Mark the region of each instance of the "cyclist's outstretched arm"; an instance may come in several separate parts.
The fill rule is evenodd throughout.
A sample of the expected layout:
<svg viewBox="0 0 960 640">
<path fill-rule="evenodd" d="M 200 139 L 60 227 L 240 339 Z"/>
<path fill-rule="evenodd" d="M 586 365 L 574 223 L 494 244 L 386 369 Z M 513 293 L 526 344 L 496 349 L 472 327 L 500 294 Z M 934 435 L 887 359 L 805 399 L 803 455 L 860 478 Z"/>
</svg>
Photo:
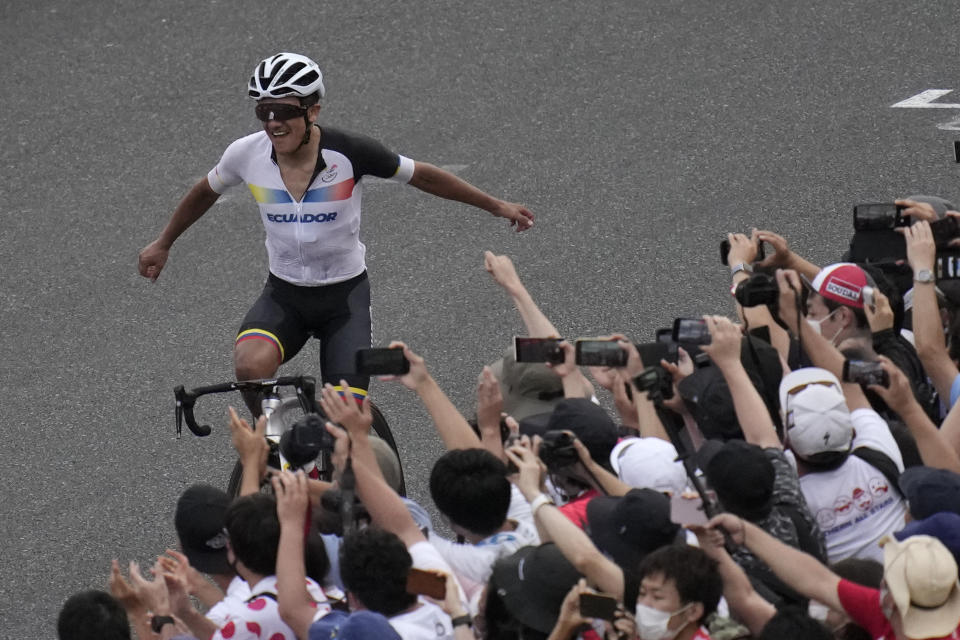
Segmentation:
<svg viewBox="0 0 960 640">
<path fill-rule="evenodd" d="M 416 392 L 433 420 L 436 429 L 448 450 L 459 449 L 482 448 L 480 439 L 429 373 L 422 358 L 413 352 L 403 342 L 395 341 L 390 344 L 390 348 L 402 348 L 404 355 L 411 365 L 409 373 L 395 378 L 408 388 Z M 382 379 L 395 379 L 392 377 L 385 377 Z"/>
<path fill-rule="evenodd" d="M 208 211 L 221 195 L 211 188 L 206 177 L 195 184 L 178 205 L 168 223 L 157 238 L 143 249 L 139 255 L 139 271 L 142 276 L 156 280 L 164 266 L 172 245 L 181 234 Z"/>
<path fill-rule="evenodd" d="M 524 323 L 529 337 L 560 337 L 558 330 L 540 309 L 528 291 L 518 275 L 511 259 L 504 255 L 496 255 L 487 250 L 484 255 L 484 267 L 498 285 L 502 287 L 511 297 Z"/>
<path fill-rule="evenodd" d="M 519 232 L 533 227 L 534 215 L 526 207 L 495 198 L 451 173 L 428 163 L 415 162 L 414 174 L 408 183 L 425 192 L 447 199 L 462 202 L 486 210 L 495 216 L 507 219 Z"/>
</svg>

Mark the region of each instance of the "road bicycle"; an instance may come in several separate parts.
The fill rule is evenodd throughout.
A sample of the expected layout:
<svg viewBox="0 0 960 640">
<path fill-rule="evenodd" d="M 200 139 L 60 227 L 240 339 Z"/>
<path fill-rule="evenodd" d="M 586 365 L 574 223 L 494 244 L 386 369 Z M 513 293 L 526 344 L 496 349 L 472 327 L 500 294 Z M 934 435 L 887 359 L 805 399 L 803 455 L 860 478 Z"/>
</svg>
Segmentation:
<svg viewBox="0 0 960 640">
<path fill-rule="evenodd" d="M 205 437 L 213 431 L 208 424 L 198 424 L 194 412 L 196 401 L 204 395 L 237 392 L 258 392 L 262 397 L 261 403 L 262 413 L 267 419 L 265 436 L 270 446 L 267 467 L 277 470 L 291 470 L 302 469 L 314 478 L 328 481 L 332 480 L 333 468 L 329 450 L 321 449 L 316 456 L 306 460 L 289 460 L 282 450 L 281 441 L 299 419 L 308 414 L 318 414 L 322 419 L 327 420 L 317 400 L 317 383 L 313 376 L 297 375 L 258 380 L 232 381 L 188 390 L 182 385 L 175 387 L 177 437 L 181 435 L 184 421 L 194 436 Z M 373 420 L 371 427 L 373 434 L 385 442 L 396 455 L 399 465 L 400 457 L 395 439 L 381 410 L 371 401 L 370 407 Z M 227 484 L 227 493 L 232 496 L 238 495 L 242 476 L 242 466 L 239 459 L 234 465 Z M 405 484 L 400 464 L 400 494 L 405 496 Z"/>
</svg>

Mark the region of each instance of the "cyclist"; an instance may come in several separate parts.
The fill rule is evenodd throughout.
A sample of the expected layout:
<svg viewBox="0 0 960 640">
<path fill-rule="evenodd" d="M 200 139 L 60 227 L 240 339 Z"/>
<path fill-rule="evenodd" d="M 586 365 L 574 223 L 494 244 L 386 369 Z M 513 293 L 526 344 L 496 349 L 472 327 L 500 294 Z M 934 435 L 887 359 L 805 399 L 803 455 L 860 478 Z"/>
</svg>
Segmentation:
<svg viewBox="0 0 960 640">
<path fill-rule="evenodd" d="M 281 52 L 258 63 L 249 82 L 249 96 L 257 101 L 254 112 L 264 128 L 230 144 L 217 165 L 184 196 L 159 236 L 139 253 L 139 274 L 155 281 L 163 269 L 174 241 L 206 212 L 228 188 L 245 182 L 258 204 L 265 229 L 270 272 L 262 292 L 242 322 L 234 346 L 234 366 L 238 381 L 273 377 L 280 365 L 295 356 L 311 335 L 320 339 L 322 379 L 335 385 L 344 377 L 358 401 L 365 397 L 369 378 L 354 374 L 354 351 L 371 343 L 370 294 L 364 258 L 365 248 L 359 239 L 363 175 L 370 175 L 410 184 L 430 194 L 469 204 L 508 220 L 519 232 L 533 227 L 533 214 L 521 205 L 497 199 L 443 169 L 393 153 L 371 138 L 316 124 L 325 92 L 320 67 L 306 56 Z M 255 415 L 260 414 L 259 398 L 245 397 Z"/>
</svg>

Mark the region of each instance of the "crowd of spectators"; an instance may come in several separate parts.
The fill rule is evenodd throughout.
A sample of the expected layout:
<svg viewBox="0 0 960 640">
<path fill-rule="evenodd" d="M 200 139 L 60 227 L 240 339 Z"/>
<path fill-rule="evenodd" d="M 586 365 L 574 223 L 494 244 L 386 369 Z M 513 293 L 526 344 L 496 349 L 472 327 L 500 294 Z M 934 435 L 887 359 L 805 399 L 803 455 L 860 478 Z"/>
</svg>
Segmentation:
<svg viewBox="0 0 960 640">
<path fill-rule="evenodd" d="M 703 316 L 704 340 L 634 342 L 617 333 L 606 337 L 624 351 L 624 366 L 579 367 L 573 340 L 561 340 L 553 364 L 517 362 L 512 348 L 479 374 L 476 410 L 470 421 L 453 405 L 413 348 L 398 342 L 411 368 L 395 378 L 424 405 L 446 452 L 432 465 L 429 494 L 445 525 L 436 527 L 424 506 L 401 496 L 397 460 L 373 435 L 369 399 L 358 405 L 327 385 L 320 394 L 336 470 L 332 484 L 295 472 L 269 472 L 262 420 L 252 427 L 232 412 L 230 429 L 243 466 L 242 496 L 234 498 L 209 485 L 190 486 L 174 509 L 179 548 L 167 550 L 149 571 L 112 564 L 107 591 L 78 592 L 63 605 L 58 622 L 60 639 L 159 638 L 299 640 L 336 638 L 509 639 L 887 639 L 960 638 L 960 407 L 960 298 L 937 261 L 951 249 L 934 237 L 930 223 L 959 214 L 940 198 L 916 197 L 898 202 L 910 226 L 899 227 L 905 257 L 814 266 L 775 232 L 728 235 L 735 321 L 719 315 Z M 530 337 L 555 338 L 561 335 L 534 302 L 508 257 L 486 253 L 485 268 L 515 303 Z"/>
</svg>

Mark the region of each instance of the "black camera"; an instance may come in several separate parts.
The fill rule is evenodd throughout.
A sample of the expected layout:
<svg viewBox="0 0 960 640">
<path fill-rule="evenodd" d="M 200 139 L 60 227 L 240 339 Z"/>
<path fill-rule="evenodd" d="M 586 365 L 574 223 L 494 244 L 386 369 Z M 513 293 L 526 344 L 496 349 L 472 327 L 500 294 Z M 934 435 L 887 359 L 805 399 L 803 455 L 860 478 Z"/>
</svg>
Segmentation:
<svg viewBox="0 0 960 640">
<path fill-rule="evenodd" d="M 755 273 L 750 278 L 739 283 L 734 291 L 734 295 L 738 303 L 743 307 L 754 307 L 764 305 L 772 307 L 771 312 L 775 317 L 780 294 L 779 286 L 772 276 L 762 273 Z"/>
<path fill-rule="evenodd" d="M 551 472 L 573 465 L 580 461 L 579 456 L 574 446 L 574 438 L 569 432 L 560 430 L 550 430 L 543 434 L 539 450 L 539 457 Z"/>
<path fill-rule="evenodd" d="M 720 260 L 722 265 L 727 266 L 729 261 L 729 253 L 731 246 L 729 240 L 725 238 L 722 241 L 720 245 Z M 765 259 L 765 251 L 763 242 L 757 242 L 757 253 L 755 261 L 758 262 Z"/>
<path fill-rule="evenodd" d="M 960 223 L 957 218 L 951 216 L 947 216 L 930 223 L 931 230 L 936 246 L 940 248 L 949 246 L 949 242 L 960 235 Z"/>
<path fill-rule="evenodd" d="M 641 392 L 647 392 L 649 396 L 654 402 L 664 399 L 669 399 L 673 397 L 673 388 L 672 379 L 660 365 L 654 365 L 646 368 L 632 380 L 635 387 Z"/>
<path fill-rule="evenodd" d="M 324 451 L 333 452 L 335 441 L 333 436 L 326 429 L 324 420 L 319 414 L 311 413 L 305 415 L 294 423 L 292 427 L 282 435 L 279 447 L 284 458 L 295 468 L 301 467 L 315 460 Z"/>
</svg>

